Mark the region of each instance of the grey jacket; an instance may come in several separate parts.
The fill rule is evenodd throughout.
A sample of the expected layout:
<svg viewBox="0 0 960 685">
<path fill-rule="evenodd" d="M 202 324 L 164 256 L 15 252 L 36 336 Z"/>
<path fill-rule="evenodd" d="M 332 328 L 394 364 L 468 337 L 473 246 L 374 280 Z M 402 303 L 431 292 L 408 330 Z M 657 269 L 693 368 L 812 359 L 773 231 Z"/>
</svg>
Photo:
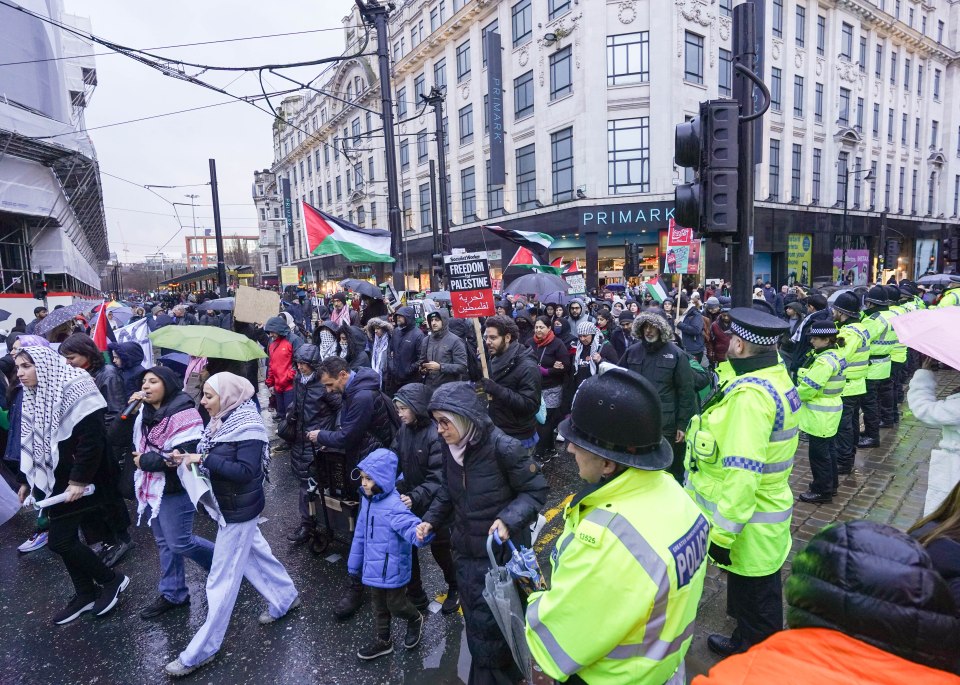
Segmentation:
<svg viewBox="0 0 960 685">
<path fill-rule="evenodd" d="M 468 364 L 465 342 L 448 330 L 448 312 L 442 308 L 438 312 L 443 322 L 443 327 L 439 334 L 431 331 L 424 339 L 421 345 L 419 361 L 421 365 L 425 362 L 436 362 L 440 364 L 440 370 L 423 374 L 423 383 L 431 393 L 439 386 L 449 382 L 467 380 Z"/>
</svg>

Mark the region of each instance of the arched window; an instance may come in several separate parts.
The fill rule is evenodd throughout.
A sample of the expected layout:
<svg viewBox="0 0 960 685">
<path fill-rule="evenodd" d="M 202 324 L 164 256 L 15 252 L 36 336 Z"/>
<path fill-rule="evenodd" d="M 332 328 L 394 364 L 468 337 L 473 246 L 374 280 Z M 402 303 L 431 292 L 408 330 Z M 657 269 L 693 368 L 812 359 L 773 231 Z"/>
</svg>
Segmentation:
<svg viewBox="0 0 960 685">
<path fill-rule="evenodd" d="M 351 83 L 347 85 L 346 94 L 346 100 L 351 101 L 352 101 L 354 97 L 353 92 L 353 84 Z"/>
</svg>

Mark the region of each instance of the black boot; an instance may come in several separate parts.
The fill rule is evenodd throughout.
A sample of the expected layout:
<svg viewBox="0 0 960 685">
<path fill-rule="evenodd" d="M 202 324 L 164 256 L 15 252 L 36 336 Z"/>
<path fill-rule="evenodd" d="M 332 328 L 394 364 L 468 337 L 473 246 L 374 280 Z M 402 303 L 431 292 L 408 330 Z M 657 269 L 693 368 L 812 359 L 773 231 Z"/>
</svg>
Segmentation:
<svg viewBox="0 0 960 685">
<path fill-rule="evenodd" d="M 337 620 L 346 620 L 353 616 L 364 602 L 366 597 L 363 586 L 359 578 L 351 576 L 349 585 L 346 591 L 334 610 Z"/>
<path fill-rule="evenodd" d="M 287 540 L 297 545 L 304 544 L 313 536 L 314 530 L 313 528 L 305 524 L 301 523 L 299 527 L 286 536 Z"/>
</svg>

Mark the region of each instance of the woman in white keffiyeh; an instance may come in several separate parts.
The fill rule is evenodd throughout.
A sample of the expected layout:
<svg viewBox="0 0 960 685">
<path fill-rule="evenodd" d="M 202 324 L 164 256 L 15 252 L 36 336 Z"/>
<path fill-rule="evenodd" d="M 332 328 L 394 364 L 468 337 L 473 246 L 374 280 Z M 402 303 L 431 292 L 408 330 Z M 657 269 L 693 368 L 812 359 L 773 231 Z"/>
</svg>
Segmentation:
<svg viewBox="0 0 960 685">
<path fill-rule="evenodd" d="M 14 356 L 18 377 L 23 387 L 21 423 L 21 448 L 20 469 L 26 481 L 20 490 L 21 501 L 31 495 L 38 500 L 55 495 L 64 495 L 64 501 L 46 509 L 49 520 L 49 549 L 60 556 L 70 575 L 76 594 L 52 620 L 58 624 L 69 623 L 87 610 L 103 616 L 115 606 L 119 593 L 129 584 L 129 579 L 111 570 L 79 539 L 79 526 L 85 514 L 98 513 L 109 497 L 118 497 L 107 451 L 104 418 L 106 403 L 89 374 L 68 365 L 65 359 L 48 347 L 27 346 L 20 349 Z M 87 485 L 96 486 L 92 495 L 83 496 Z"/>
</svg>

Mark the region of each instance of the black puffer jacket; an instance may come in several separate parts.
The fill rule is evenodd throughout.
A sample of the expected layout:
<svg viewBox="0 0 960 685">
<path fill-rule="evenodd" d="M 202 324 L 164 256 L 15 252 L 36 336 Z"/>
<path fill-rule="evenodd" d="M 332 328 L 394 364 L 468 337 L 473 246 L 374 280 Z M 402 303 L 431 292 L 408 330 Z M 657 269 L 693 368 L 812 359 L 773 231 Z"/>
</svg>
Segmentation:
<svg viewBox="0 0 960 685">
<path fill-rule="evenodd" d="M 328 430 L 334 427 L 337 413 L 341 405 L 341 396 L 337 393 L 328 393 L 315 372 L 308 381 L 304 382 L 299 372 L 294 384 L 295 397 L 294 402 L 287 414 L 287 420 L 294 423 L 296 438 L 290 447 L 291 468 L 297 477 L 305 481 L 310 475 L 310 468 L 314 459 L 314 444 L 305 436 L 308 432 L 320 429 Z"/>
<path fill-rule="evenodd" d="M 348 338 L 347 354 L 346 359 L 351 369 L 354 370 L 361 368 L 370 368 L 370 357 L 366 350 L 367 338 L 364 329 L 354 326 L 341 327 L 340 335 L 346 334 Z M 339 335 L 338 337 L 338 351 L 342 351 L 342 345 L 339 344 Z"/>
<path fill-rule="evenodd" d="M 465 557 L 482 558 L 486 556 L 486 541 L 490 527 L 497 518 L 509 527 L 511 539 L 518 545 L 530 546 L 530 526 L 545 503 L 548 490 L 547 481 L 520 443 L 493 425 L 473 387 L 467 382 L 445 384 L 435 391 L 429 405 L 430 412 L 440 410 L 455 413 L 469 419 L 477 429 L 477 434 L 463 453 L 463 467 L 451 456 L 448 445 L 443 444 L 444 484 L 423 519 L 438 528 L 450 523 L 452 546 Z"/>
<path fill-rule="evenodd" d="M 129 395 L 125 391 L 124 379 L 117 367 L 110 365 L 105 365 L 93 375 L 94 382 L 107 404 L 105 415 L 106 427 L 110 427 L 123 411 L 126 406 Z"/>
<path fill-rule="evenodd" d="M 554 335 L 550 341 L 542 347 L 538 345 L 536 338 L 532 339 L 530 346 L 531 351 L 538 364 L 541 377 L 541 389 L 548 389 L 558 387 L 564 384 L 570 372 L 571 362 L 569 348 L 559 336 Z M 556 368 L 554 364 L 559 361 L 563 368 Z"/>
<path fill-rule="evenodd" d="M 692 374 L 686 354 L 670 341 L 672 333 L 666 320 L 658 314 L 640 313 L 634 323 L 634 336 L 640 341 L 629 347 L 619 362 L 619 366 L 638 373 L 656 386 L 662 404 L 662 429 L 665 437 L 672 439 L 678 429 L 683 431 L 696 410 L 696 395 L 694 390 Z M 643 340 L 643 328 L 645 324 L 653 324 L 660 332 L 660 339 L 652 344 Z"/>
<path fill-rule="evenodd" d="M 399 458 L 398 466 L 400 478 L 396 484 L 398 492 L 409 496 L 412 501 L 411 511 L 421 518 L 432 503 L 442 484 L 443 455 L 441 439 L 427 409 L 431 392 L 424 384 L 412 383 L 405 386 L 396 393 L 396 399 L 409 407 L 417 417 L 416 423 L 401 426 L 390 448 Z"/>
<path fill-rule="evenodd" d="M 444 383 L 465 380 L 468 372 L 467 352 L 464 341 L 448 330 L 449 315 L 445 309 L 440 309 L 437 313 L 440 317 L 443 325 L 439 334 L 432 331 L 422 340 L 419 362 L 436 362 L 440 364 L 440 371 L 430 372 L 423 375 L 423 382 L 431 392 Z M 428 321 L 434 314 L 428 315 Z"/>
<path fill-rule="evenodd" d="M 792 574 L 786 584 L 785 593 L 788 603 L 787 618 L 790 628 L 816 627 L 834 629 L 911 661 L 947 671 L 958 672 L 957 640 L 960 635 L 960 618 L 946 582 L 935 570 L 930 557 L 918 542 L 893 527 L 868 521 L 852 521 L 823 529 L 794 560 Z"/>
<path fill-rule="evenodd" d="M 204 466 L 209 470 L 211 485 L 222 515 L 226 523 L 242 523 L 259 516 L 265 505 L 263 481 L 262 459 L 264 442 L 257 440 L 248 440 L 241 442 L 214 443 L 204 458 Z"/>
<path fill-rule="evenodd" d="M 392 334 L 389 347 L 390 355 L 390 362 L 388 380 L 390 388 L 396 389 L 410 382 L 420 381 L 419 362 L 420 348 L 424 335 L 420 328 L 416 326 L 416 313 L 412 307 L 404 306 L 397 309 L 397 315 L 405 318 L 402 326 L 398 323 Z"/>
<path fill-rule="evenodd" d="M 535 434 L 537 425 L 536 415 L 540 408 L 541 394 L 541 376 L 537 361 L 529 350 L 517 342 L 511 344 L 503 354 L 490 360 L 490 379 L 484 383 L 485 390 L 492 398 L 489 404 L 489 414 L 493 423 L 507 434 L 520 440 L 527 440 Z"/>
</svg>

